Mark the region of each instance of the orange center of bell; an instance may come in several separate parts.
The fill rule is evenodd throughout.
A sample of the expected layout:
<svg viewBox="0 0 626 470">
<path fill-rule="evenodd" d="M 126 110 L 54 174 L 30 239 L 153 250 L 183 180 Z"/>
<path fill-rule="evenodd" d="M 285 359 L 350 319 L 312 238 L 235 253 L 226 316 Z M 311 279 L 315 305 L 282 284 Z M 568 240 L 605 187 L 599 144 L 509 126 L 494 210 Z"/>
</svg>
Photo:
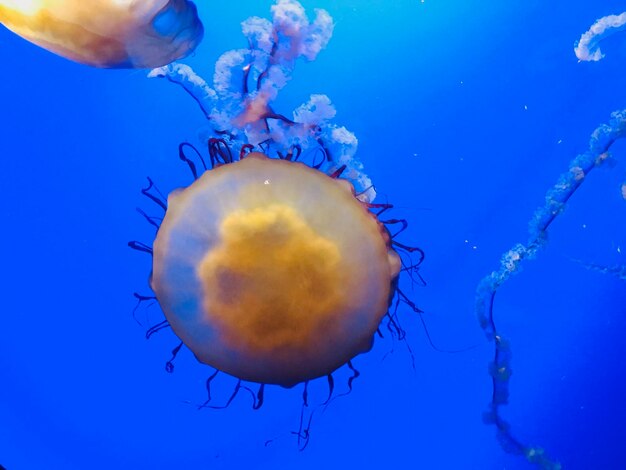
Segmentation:
<svg viewBox="0 0 626 470">
<path fill-rule="evenodd" d="M 203 305 L 206 321 L 218 328 L 223 338 L 233 349 L 251 351 L 297 350 L 301 348 L 308 348 L 324 334 L 326 323 L 332 320 L 333 315 L 342 310 L 345 297 L 339 289 L 343 284 L 338 269 L 340 254 L 335 244 L 317 233 L 288 205 L 273 204 L 246 211 L 236 211 L 225 218 L 220 227 L 220 242 L 208 252 L 197 269 L 204 291 Z"/>
</svg>

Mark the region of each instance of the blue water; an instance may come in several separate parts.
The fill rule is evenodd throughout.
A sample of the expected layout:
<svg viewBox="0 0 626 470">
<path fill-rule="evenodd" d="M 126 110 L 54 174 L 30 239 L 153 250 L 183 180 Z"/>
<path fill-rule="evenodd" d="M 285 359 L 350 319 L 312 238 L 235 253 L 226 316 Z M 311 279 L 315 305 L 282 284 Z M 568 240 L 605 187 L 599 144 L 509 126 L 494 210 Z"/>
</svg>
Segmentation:
<svg viewBox="0 0 626 470">
<path fill-rule="evenodd" d="M 127 248 L 128 240 L 150 241 L 152 232 L 135 210 L 148 174 L 164 192 L 190 183 L 190 175 L 177 158 L 178 143 L 195 139 L 204 118 L 187 94 L 163 81 L 146 79 L 146 72 L 99 70 L 65 61 L 0 28 L 2 122 L 0 130 L 0 463 L 9 470 L 156 469 L 325 469 L 332 468 L 516 469 L 533 468 L 521 458 L 505 453 L 481 418 L 492 394 L 487 368 L 493 353 L 474 316 L 474 291 L 480 278 L 497 268 L 501 254 L 527 237 L 527 222 L 573 157 L 586 150 L 590 133 L 615 110 L 626 108 L 626 33 L 618 33 L 601 44 L 606 57 L 598 63 L 577 63 L 573 44 L 598 17 L 622 12 L 624 3 L 615 0 L 499 2 L 375 0 L 302 0 L 310 14 L 316 6 L 327 9 L 336 21 L 334 37 L 315 62 L 299 64 L 275 106 L 288 112 L 314 92 L 328 94 L 338 111 L 336 119 L 359 137 L 359 156 L 377 187 L 380 201 L 390 201 L 411 224 L 401 240 L 423 248 L 427 256 L 420 272 L 427 284 L 408 291 L 421 310 L 433 341 L 441 349 L 465 351 L 445 354 L 430 347 L 417 315 L 405 307 L 399 313 L 416 366 L 405 344 L 387 337 L 353 362 L 361 373 L 351 392 L 314 416 L 308 448 L 301 453 L 291 432 L 298 429 L 302 389 L 267 388 L 264 407 L 252 412 L 248 395 L 240 395 L 226 410 L 195 410 L 205 399 L 204 381 L 211 370 L 197 364 L 189 352 L 180 353 L 173 375 L 163 369 L 177 340 L 167 332 L 145 341 L 144 330 L 132 319 L 133 291 L 145 292 L 150 258 Z M 595 170 L 551 228 L 548 246 L 498 293 L 495 308 L 499 329 L 511 340 L 513 356 L 510 404 L 502 410 L 519 440 L 541 446 L 568 469 L 624 469 L 626 341 L 626 281 L 588 269 L 573 260 L 606 265 L 626 265 L 626 203 L 618 190 L 626 178 L 626 143 L 613 146 L 614 163 Z M 207 35 L 195 54 L 184 61 L 208 79 L 221 52 L 246 46 L 238 24 L 250 15 L 268 17 L 271 1 L 240 0 L 236 3 L 197 1 Z M 140 310 L 138 320 L 160 321 L 157 307 Z M 223 383 L 217 390 L 225 400 L 234 383 Z M 339 373 L 336 386 L 345 390 L 347 374 Z M 324 380 L 313 388 L 319 396 L 326 393 Z"/>
</svg>

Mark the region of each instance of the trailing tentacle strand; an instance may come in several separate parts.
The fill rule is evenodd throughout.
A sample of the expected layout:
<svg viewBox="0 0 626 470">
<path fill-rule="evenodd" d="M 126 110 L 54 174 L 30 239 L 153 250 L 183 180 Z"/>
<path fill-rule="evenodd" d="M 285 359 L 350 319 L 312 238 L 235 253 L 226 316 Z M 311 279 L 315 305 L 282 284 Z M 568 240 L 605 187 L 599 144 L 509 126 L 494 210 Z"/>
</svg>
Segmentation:
<svg viewBox="0 0 626 470">
<path fill-rule="evenodd" d="M 494 343 L 493 360 L 489 367 L 489 373 L 492 378 L 492 397 L 489 409 L 485 415 L 485 422 L 496 425 L 500 442 L 507 451 L 522 454 L 531 462 L 545 469 L 555 470 L 561 468 L 560 464 L 550 459 L 541 448 L 521 443 L 512 435 L 509 424 L 501 417 L 500 407 L 508 402 L 509 392 L 509 383 L 512 372 L 511 367 L 511 352 L 509 343 L 498 330 L 494 318 L 494 301 L 497 290 L 518 271 L 523 260 L 534 258 L 546 242 L 548 229 L 565 208 L 567 203 L 593 169 L 602 164 L 608 157 L 608 151 L 616 140 L 626 135 L 626 109 L 612 113 L 609 123 L 600 125 L 592 134 L 588 150 L 571 161 L 568 171 L 562 174 L 555 185 L 547 192 L 544 204 L 538 208 L 529 223 L 529 238 L 526 244 L 517 244 L 502 256 L 499 269 L 484 277 L 477 286 L 475 309 L 480 325 L 488 339 Z"/>
</svg>

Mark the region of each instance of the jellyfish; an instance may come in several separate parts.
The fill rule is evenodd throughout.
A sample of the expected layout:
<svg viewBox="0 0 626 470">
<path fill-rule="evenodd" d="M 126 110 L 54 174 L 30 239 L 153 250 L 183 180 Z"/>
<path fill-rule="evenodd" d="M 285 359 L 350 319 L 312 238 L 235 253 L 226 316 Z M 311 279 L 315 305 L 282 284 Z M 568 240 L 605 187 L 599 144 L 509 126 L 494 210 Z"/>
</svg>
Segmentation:
<svg viewBox="0 0 626 470">
<path fill-rule="evenodd" d="M 530 462 L 545 470 L 559 470 L 562 465 L 551 457 L 540 447 L 526 444 L 515 437 L 511 431 L 510 425 L 501 415 L 501 407 L 507 404 L 509 399 L 509 384 L 512 373 L 511 364 L 511 347 L 509 342 L 497 328 L 494 315 L 494 304 L 497 291 L 515 274 L 519 272 L 524 261 L 535 258 L 541 249 L 547 242 L 548 229 L 566 208 L 570 199 L 582 185 L 592 171 L 611 159 L 610 149 L 617 140 L 626 137 L 626 108 L 612 113 L 609 121 L 595 129 L 592 133 L 587 151 L 577 156 L 570 162 L 568 170 L 561 175 L 553 187 L 548 190 L 545 197 L 545 203 L 536 210 L 529 223 L 528 241 L 524 244 L 520 243 L 514 246 L 501 257 L 499 268 L 486 276 L 479 282 L 476 292 L 475 310 L 481 326 L 488 339 L 494 343 L 493 360 L 489 365 L 489 374 L 492 380 L 492 398 L 484 417 L 485 423 L 496 426 L 498 439 L 505 451 L 523 456 Z M 602 56 L 596 44 L 605 34 L 608 28 L 618 28 L 626 22 L 626 13 L 618 16 L 613 15 L 598 20 L 587 33 L 583 34 L 576 50 L 577 56 L 582 60 L 599 60 Z M 625 279 L 626 270 L 624 266 L 610 266 L 587 265 L 588 268 Z"/>
<path fill-rule="evenodd" d="M 253 151 L 241 159 L 206 172 L 189 187 L 168 197 L 168 208 L 154 243 L 153 272 L 151 286 L 172 329 L 199 361 L 246 381 L 290 386 L 330 374 L 358 354 L 370 350 L 376 330 L 387 310 L 394 283 L 401 266 L 399 257 L 391 247 L 384 228 L 355 196 L 352 186 L 344 180 L 332 177 L 300 162 L 269 158 Z"/>
<path fill-rule="evenodd" d="M 77 62 L 97 67 L 110 68 L 151 68 L 164 65 L 186 56 L 196 48 L 203 36 L 203 27 L 198 17 L 195 5 L 190 0 L 92 0 L 85 2 L 78 0 L 0 0 L 0 23 L 25 39 L 59 55 Z"/>
<path fill-rule="evenodd" d="M 249 383 L 258 384 L 253 407 L 261 406 L 266 383 L 289 388 L 304 383 L 303 408 L 308 406 L 308 382 L 326 377 L 331 398 L 334 385 L 333 372 L 345 365 L 353 372 L 347 386 L 360 374 L 351 363 L 354 357 L 370 349 L 384 317 L 390 322 L 392 331 L 401 332 L 395 315 L 400 301 L 419 313 L 420 309 L 399 288 L 400 271 L 416 274 L 424 252 L 398 242 L 396 237 L 407 227 L 405 220 L 382 217 L 393 206 L 374 203 L 375 189 L 356 157 L 357 137 L 347 129 L 332 122 L 336 111 L 327 95 L 314 94 L 289 116 L 277 112 L 272 102 L 290 79 L 297 58 L 312 61 L 330 40 L 334 25 L 329 13 L 318 9 L 312 22 L 296 0 L 278 0 L 272 7 L 273 21 L 252 17 L 241 24 L 250 48 L 226 52 L 217 60 L 212 86 L 185 64 L 172 64 L 152 70 L 148 76 L 165 79 L 183 88 L 195 101 L 209 122 L 199 135 L 207 143 L 208 159 L 193 145 L 185 141 L 179 147 L 179 158 L 187 164 L 195 181 L 186 188 L 172 192 L 165 202 L 151 181 L 143 193 L 165 211 L 163 219 L 140 212 L 158 230 L 152 246 L 132 241 L 130 247 L 152 254 L 151 296 L 136 295 L 139 301 L 157 299 L 166 319 L 148 330 L 148 335 L 169 326 L 181 341 L 173 351 L 173 358 L 184 345 L 199 361 L 216 369 L 207 381 L 208 405 L 212 380 L 221 372 L 237 378 L 237 385 L 227 404 Z M 298 436 L 307 439 L 307 425 L 302 423 Z"/>
</svg>

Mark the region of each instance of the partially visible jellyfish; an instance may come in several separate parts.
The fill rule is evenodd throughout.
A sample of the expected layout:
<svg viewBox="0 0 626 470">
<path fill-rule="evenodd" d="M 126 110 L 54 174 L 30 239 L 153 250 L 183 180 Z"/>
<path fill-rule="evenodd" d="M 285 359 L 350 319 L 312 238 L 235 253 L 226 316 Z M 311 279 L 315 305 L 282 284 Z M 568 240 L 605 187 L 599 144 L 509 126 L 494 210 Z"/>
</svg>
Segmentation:
<svg viewBox="0 0 626 470">
<path fill-rule="evenodd" d="M 25 39 L 61 56 L 91 66 L 107 68 L 151 68 L 165 65 L 190 54 L 203 38 L 203 27 L 198 17 L 195 5 L 187 0 L 0 0 L 0 23 Z"/>
<path fill-rule="evenodd" d="M 504 450 L 510 453 L 522 455 L 530 462 L 543 469 L 558 470 L 562 466 L 546 454 L 542 448 L 528 445 L 515 438 L 510 429 L 510 424 L 502 417 L 500 408 L 508 403 L 509 395 L 509 382 L 512 374 L 510 344 L 497 328 L 494 317 L 494 306 L 495 294 L 501 286 L 520 270 L 521 265 L 524 260 L 535 258 L 539 251 L 547 243 L 547 233 L 550 226 L 565 209 L 569 200 L 585 181 L 591 171 L 605 162 L 610 158 L 610 149 L 616 140 L 626 137 L 626 109 L 612 113 L 609 122 L 601 125 L 592 133 L 588 150 L 575 158 L 570 162 L 568 171 L 562 174 L 555 185 L 547 192 L 544 205 L 538 208 L 529 223 L 529 238 L 526 244 L 517 244 L 502 256 L 499 269 L 489 274 L 480 281 L 476 293 L 476 311 L 481 327 L 489 340 L 494 342 L 494 357 L 489 366 L 489 373 L 492 379 L 492 399 L 488 410 L 484 415 L 485 422 L 496 426 L 499 440 Z M 581 37 L 575 52 L 580 59 L 598 61 L 602 56 L 596 43 L 611 32 L 616 31 L 626 23 L 626 12 L 618 16 L 613 15 L 598 20 L 590 30 Z M 586 265 L 590 268 L 626 279 L 626 266 L 607 267 Z"/>
<path fill-rule="evenodd" d="M 622 30 L 626 29 L 626 11 L 618 15 L 610 15 L 600 18 L 591 26 L 589 30 L 582 34 L 575 47 L 575 53 L 577 58 L 581 61 L 598 61 L 604 57 L 598 45 L 604 38 Z"/>
<path fill-rule="evenodd" d="M 165 202 L 151 183 L 143 192 L 166 211 L 162 220 L 140 211 L 158 231 L 152 247 L 131 241 L 132 247 L 153 255 L 151 285 L 155 296 L 136 295 L 139 301 L 156 299 L 167 319 L 148 330 L 148 335 L 169 326 L 181 341 L 173 352 L 174 357 L 184 344 L 198 360 L 216 369 L 207 381 L 208 400 L 201 407 L 211 407 L 211 383 L 220 371 L 238 379 L 228 405 L 242 388 L 254 394 L 254 409 L 262 405 L 266 383 L 288 387 L 303 384 L 303 412 L 308 403 L 308 383 L 323 376 L 328 380 L 330 401 L 334 385 L 333 373 L 345 365 L 351 372 L 348 388 L 359 374 L 352 364 L 353 357 L 370 349 L 384 316 L 399 337 L 402 333 L 395 314 L 401 302 L 420 312 L 398 286 L 401 270 L 418 279 L 417 268 L 423 259 L 423 251 L 401 244 L 394 238 L 406 228 L 406 220 L 378 218 L 392 206 L 372 203 L 376 192 L 355 156 L 357 139 L 350 131 L 329 122 L 336 112 L 326 95 L 313 95 L 289 117 L 275 111 L 271 104 L 289 79 L 297 58 L 314 59 L 332 36 L 333 22 L 327 11 L 318 10 L 312 23 L 296 0 L 278 0 L 272 8 L 273 21 L 252 17 L 241 24 L 251 47 L 224 53 L 216 64 L 212 88 L 187 65 L 171 65 L 153 70 L 149 76 L 164 78 L 183 87 L 196 101 L 211 125 L 202 138 L 208 143 L 208 164 L 200 151 L 186 141 L 179 148 L 180 158 L 188 164 L 195 181 L 187 188 L 173 192 Z M 307 444 L 309 422 L 301 421 L 298 436 Z M 258 383 L 255 393 L 244 383 Z M 408 261 L 412 253 L 420 257 L 417 262 Z"/>
</svg>

